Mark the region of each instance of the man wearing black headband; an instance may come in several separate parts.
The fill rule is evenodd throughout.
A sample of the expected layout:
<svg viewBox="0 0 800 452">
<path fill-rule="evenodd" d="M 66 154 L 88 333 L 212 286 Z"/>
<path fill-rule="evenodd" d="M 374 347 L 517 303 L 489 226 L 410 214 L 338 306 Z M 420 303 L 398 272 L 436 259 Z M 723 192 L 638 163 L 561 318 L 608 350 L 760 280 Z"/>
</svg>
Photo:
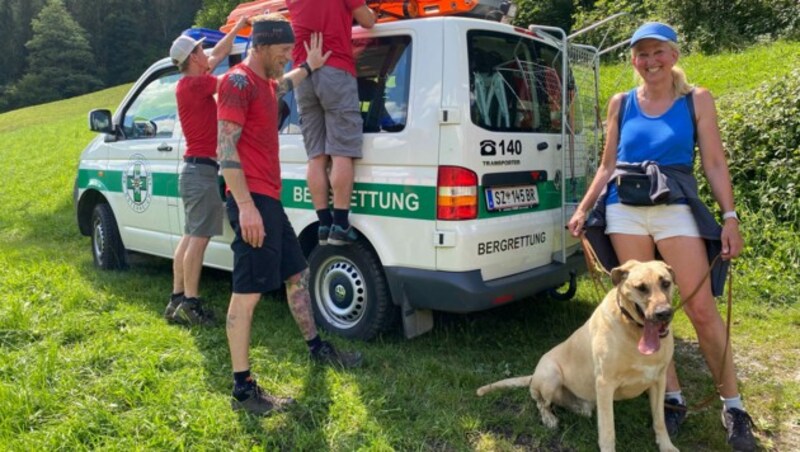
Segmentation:
<svg viewBox="0 0 800 452">
<path fill-rule="evenodd" d="M 303 66 L 283 75 L 283 68 L 288 63 L 294 43 L 294 36 L 290 25 L 282 15 L 270 15 L 252 19 L 251 47 L 247 58 L 228 72 L 220 83 L 218 105 L 218 158 L 227 187 L 227 214 L 236 237 L 231 245 L 234 254 L 233 291 L 227 317 L 227 334 L 231 353 L 234 381 L 232 408 L 262 415 L 291 403 L 292 399 L 271 396 L 263 392 L 250 375 L 249 344 L 253 312 L 261 294 L 275 290 L 285 283 L 290 310 L 309 348 L 313 361 L 351 368 L 360 364 L 361 356 L 356 353 L 337 352 L 330 343 L 321 340 L 316 330 L 308 290 L 309 271 L 300 245 L 280 201 L 281 182 L 278 134 L 278 98 L 307 77 L 310 72 L 324 64 L 330 53 L 322 55 L 322 37 L 316 33 L 306 45 L 308 57 Z"/>
<path fill-rule="evenodd" d="M 302 67 L 306 59 L 306 42 L 313 33 L 319 32 L 324 36 L 325 48 L 332 54 L 323 67 L 298 86 L 296 93 L 306 151 L 309 159 L 307 178 L 313 204 L 319 219 L 318 239 L 320 245 L 346 245 L 355 241 L 357 236 L 348 219 L 354 180 L 354 159 L 362 157 L 363 123 L 359 103 L 355 64 L 352 46 L 352 24 L 354 20 L 364 28 L 371 28 L 375 23 L 375 15 L 363 0 L 287 0 L 286 4 L 292 19 L 292 26 L 298 38 L 292 55 L 295 67 Z M 329 188 L 333 190 L 333 215 L 329 208 Z M 330 180 L 327 172 L 330 163 Z"/>
</svg>

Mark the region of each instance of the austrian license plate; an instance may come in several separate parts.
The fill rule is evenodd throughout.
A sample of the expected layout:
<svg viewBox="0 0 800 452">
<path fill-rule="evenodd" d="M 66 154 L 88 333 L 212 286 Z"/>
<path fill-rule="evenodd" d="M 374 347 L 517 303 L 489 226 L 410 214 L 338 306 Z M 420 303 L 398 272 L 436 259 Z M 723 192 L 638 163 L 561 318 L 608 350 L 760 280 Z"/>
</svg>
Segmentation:
<svg viewBox="0 0 800 452">
<path fill-rule="evenodd" d="M 538 191 L 536 185 L 527 185 L 525 186 L 502 187 L 488 188 L 485 191 L 488 210 L 493 211 L 519 208 L 532 207 L 539 204 Z"/>
</svg>

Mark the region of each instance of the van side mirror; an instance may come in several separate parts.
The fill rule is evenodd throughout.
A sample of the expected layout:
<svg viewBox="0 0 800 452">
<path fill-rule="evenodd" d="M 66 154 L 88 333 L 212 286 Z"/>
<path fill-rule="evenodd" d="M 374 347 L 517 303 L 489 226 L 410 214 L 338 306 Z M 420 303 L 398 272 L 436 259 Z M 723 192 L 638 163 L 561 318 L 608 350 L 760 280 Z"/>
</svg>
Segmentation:
<svg viewBox="0 0 800 452">
<path fill-rule="evenodd" d="M 106 109 L 95 109 L 89 112 L 89 127 L 91 131 L 109 134 L 115 133 L 112 126 L 112 119 L 111 112 Z"/>
</svg>

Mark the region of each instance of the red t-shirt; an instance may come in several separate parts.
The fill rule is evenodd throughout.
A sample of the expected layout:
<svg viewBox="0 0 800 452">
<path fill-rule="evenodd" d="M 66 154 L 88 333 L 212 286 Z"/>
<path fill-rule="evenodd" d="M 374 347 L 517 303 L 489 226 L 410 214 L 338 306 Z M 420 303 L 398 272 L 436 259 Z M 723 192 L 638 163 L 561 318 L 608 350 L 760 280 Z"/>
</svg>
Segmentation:
<svg viewBox="0 0 800 452">
<path fill-rule="evenodd" d="M 352 40 L 353 10 L 365 4 L 365 0 L 286 0 L 296 40 L 292 55 L 295 67 L 306 61 L 307 54 L 303 43 L 309 43 L 311 32 L 323 32 L 323 56 L 328 50 L 332 52 L 325 65 L 345 70 L 356 77 L 355 62 L 353 55 Z"/>
<path fill-rule="evenodd" d="M 237 145 L 237 149 L 241 164 L 250 192 L 269 196 L 280 200 L 281 180 L 279 157 L 279 145 L 277 128 L 278 108 L 276 93 L 278 84 L 278 80 L 269 80 L 262 78 L 245 65 L 240 63 L 233 68 L 222 77 L 219 88 L 217 116 L 219 120 L 229 121 L 242 126 L 242 132 Z"/>
<path fill-rule="evenodd" d="M 210 74 L 196 76 L 184 76 L 178 82 L 176 93 L 178 112 L 186 144 L 185 156 L 216 158 L 217 138 L 217 106 L 214 98 L 217 88 L 217 78 Z"/>
</svg>

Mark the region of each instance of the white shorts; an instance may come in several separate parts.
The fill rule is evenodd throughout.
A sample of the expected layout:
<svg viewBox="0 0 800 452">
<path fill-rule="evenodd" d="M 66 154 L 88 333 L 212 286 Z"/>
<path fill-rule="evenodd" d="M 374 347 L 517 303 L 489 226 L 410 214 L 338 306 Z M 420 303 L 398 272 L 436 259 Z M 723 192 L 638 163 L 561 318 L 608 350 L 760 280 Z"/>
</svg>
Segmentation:
<svg viewBox="0 0 800 452">
<path fill-rule="evenodd" d="M 699 231 L 689 206 L 685 204 L 669 204 L 653 206 L 632 206 L 619 203 L 606 205 L 606 234 L 616 234 L 645 235 L 652 236 L 655 242 L 675 236 L 700 237 Z"/>
</svg>

